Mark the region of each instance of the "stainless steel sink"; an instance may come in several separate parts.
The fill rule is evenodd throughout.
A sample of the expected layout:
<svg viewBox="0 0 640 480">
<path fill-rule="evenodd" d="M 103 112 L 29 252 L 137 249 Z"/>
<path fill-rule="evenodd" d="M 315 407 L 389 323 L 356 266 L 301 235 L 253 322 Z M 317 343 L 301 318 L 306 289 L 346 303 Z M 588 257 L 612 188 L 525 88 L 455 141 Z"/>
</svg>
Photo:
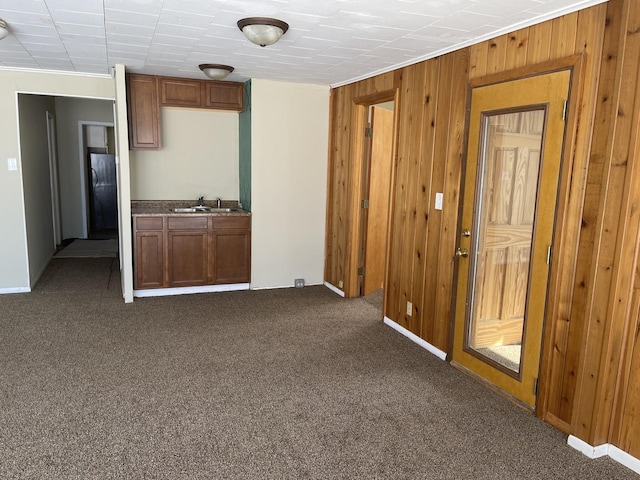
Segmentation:
<svg viewBox="0 0 640 480">
<path fill-rule="evenodd" d="M 195 206 L 193 207 L 177 207 L 168 209 L 172 212 L 177 213 L 223 213 L 238 212 L 242 210 L 238 208 L 217 208 L 205 206 Z"/>
<path fill-rule="evenodd" d="M 171 208 L 170 211 L 177 213 L 201 213 L 213 211 L 211 207 L 201 206 L 197 206 L 195 207 L 181 207 Z"/>
</svg>

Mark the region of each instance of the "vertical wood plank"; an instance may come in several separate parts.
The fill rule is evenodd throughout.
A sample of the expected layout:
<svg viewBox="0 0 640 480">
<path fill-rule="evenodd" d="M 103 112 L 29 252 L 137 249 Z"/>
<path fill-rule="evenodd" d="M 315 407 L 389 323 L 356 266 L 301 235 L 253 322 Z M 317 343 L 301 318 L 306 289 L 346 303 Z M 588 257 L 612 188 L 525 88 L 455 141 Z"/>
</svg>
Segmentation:
<svg viewBox="0 0 640 480">
<path fill-rule="evenodd" d="M 508 43 L 508 35 L 503 35 L 488 41 L 488 46 L 486 66 L 486 73 L 489 74 L 505 71 L 506 55 L 506 47 Z"/>
<path fill-rule="evenodd" d="M 529 40 L 527 52 L 527 65 L 532 65 L 549 60 L 550 56 L 550 50 L 552 30 L 552 21 L 549 21 L 529 27 Z"/>
<path fill-rule="evenodd" d="M 552 30 L 550 48 L 550 59 L 557 59 L 572 55 L 575 51 L 575 46 L 578 23 L 578 12 L 557 18 L 552 21 Z"/>
<path fill-rule="evenodd" d="M 529 37 L 529 29 L 528 27 L 514 32 L 507 35 L 508 41 L 507 41 L 505 57 L 505 71 L 515 69 L 526 65 L 528 47 Z"/>
</svg>

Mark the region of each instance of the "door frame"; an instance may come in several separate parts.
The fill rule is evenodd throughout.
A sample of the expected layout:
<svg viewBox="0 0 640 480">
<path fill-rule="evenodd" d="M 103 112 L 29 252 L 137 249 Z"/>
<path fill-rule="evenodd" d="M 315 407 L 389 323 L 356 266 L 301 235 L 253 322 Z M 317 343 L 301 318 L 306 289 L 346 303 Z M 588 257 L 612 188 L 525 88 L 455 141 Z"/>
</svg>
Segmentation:
<svg viewBox="0 0 640 480">
<path fill-rule="evenodd" d="M 570 266 L 577 262 L 577 244 L 580 233 L 580 222 L 571 221 L 582 216 L 582 197 L 576 200 L 576 195 L 585 195 L 571 190 L 573 175 L 586 175 L 586 172 L 573 172 L 574 154 L 578 129 L 578 115 L 582 108 L 582 101 L 584 70 L 584 53 L 537 64 L 469 80 L 467 96 L 467 117 L 465 121 L 465 135 L 462 172 L 466 171 L 466 165 L 468 149 L 471 92 L 474 88 L 491 85 L 568 70 L 571 72 L 565 126 L 565 132 L 557 195 L 555 218 L 552 237 L 553 247 L 548 283 L 547 299 L 544 314 L 537 396 L 535 414 L 558 428 L 563 427 L 548 416 L 549 380 L 553 375 L 551 358 L 557 322 L 552 320 L 561 314 L 561 302 L 571 295 L 574 273 Z M 458 291 L 454 288 L 450 321 L 449 358 L 453 354 L 456 305 Z M 524 405 L 520 401 L 469 371 L 465 370 L 487 386 L 520 405 Z M 458 211 L 458 237 L 460 239 L 463 196 L 461 194 Z M 459 262 L 456 262 L 453 280 L 457 286 Z M 465 188 L 463 175 L 461 193 Z"/>
<path fill-rule="evenodd" d="M 54 249 L 62 242 L 62 231 L 61 212 L 60 199 L 59 178 L 57 150 L 56 118 L 54 114 L 47 110 L 46 114 L 49 156 L 49 167 L 52 203 Z"/>
<path fill-rule="evenodd" d="M 346 298 L 354 298 L 360 295 L 358 268 L 361 252 L 364 247 L 361 232 L 363 217 L 361 205 L 364 182 L 364 170 L 366 147 L 365 129 L 368 122 L 368 110 L 370 106 L 389 101 L 394 101 L 394 109 L 392 159 L 390 182 L 391 182 L 391 196 L 389 206 L 389 215 L 387 221 L 386 237 L 384 282 L 385 288 L 388 283 L 389 233 L 393 211 L 393 186 L 395 182 L 395 159 L 397 155 L 397 147 L 400 89 L 393 89 L 355 98 L 352 103 L 351 118 L 353 127 L 351 137 L 351 157 L 353 161 L 352 175 L 349 180 L 351 204 L 352 220 L 350 224 L 349 254 L 348 267 L 345 276 L 344 293 Z M 386 295 L 383 304 L 383 314 L 386 304 Z"/>
</svg>

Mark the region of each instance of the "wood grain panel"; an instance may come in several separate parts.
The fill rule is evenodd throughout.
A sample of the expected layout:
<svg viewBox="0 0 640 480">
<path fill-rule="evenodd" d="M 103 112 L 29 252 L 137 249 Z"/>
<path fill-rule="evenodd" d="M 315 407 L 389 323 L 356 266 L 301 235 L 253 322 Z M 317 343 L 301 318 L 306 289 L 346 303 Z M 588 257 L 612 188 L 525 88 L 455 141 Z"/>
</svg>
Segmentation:
<svg viewBox="0 0 640 480">
<path fill-rule="evenodd" d="M 453 61 L 454 67 L 449 85 L 452 91 L 451 98 L 448 108 L 451 112 L 448 130 L 448 141 L 445 156 L 446 161 L 444 170 L 443 197 L 443 213 L 440 224 L 439 237 L 439 248 L 442 253 L 438 258 L 435 312 L 433 318 L 435 324 L 432 342 L 436 347 L 444 351 L 450 351 L 449 343 L 451 334 L 450 321 L 452 315 L 454 276 L 454 254 L 457 241 L 459 228 L 457 214 L 458 205 L 460 194 L 463 165 L 466 112 L 467 100 L 467 83 L 469 63 L 469 51 L 465 49 L 453 53 Z"/>
<path fill-rule="evenodd" d="M 560 186 L 558 203 L 567 207 L 558 210 L 557 214 L 554 249 L 563 255 L 555 255 L 552 264 L 547 317 L 547 328 L 545 332 L 544 350 L 548 353 L 542 357 L 539 412 L 545 419 L 566 432 L 570 431 L 571 414 L 575 390 L 567 384 L 575 377 L 577 369 L 576 363 L 580 350 L 580 321 L 572 323 L 572 314 L 576 303 L 584 299 L 586 284 L 584 278 L 579 278 L 576 269 L 579 257 L 578 253 L 582 230 L 585 225 L 583 206 L 585 199 L 585 188 L 591 149 L 592 132 L 595 118 L 606 14 L 606 4 L 577 12 L 576 53 L 582 54 L 582 89 L 572 93 L 572 102 L 569 108 L 569 125 L 575 124 L 568 132 L 575 131 L 573 140 L 566 140 L 563 170 L 571 173 L 564 176 Z M 584 291 L 578 292 L 573 286 L 580 286 Z M 579 75 L 580 71 L 573 73 Z"/>
<path fill-rule="evenodd" d="M 419 164 L 421 153 L 421 139 L 423 132 L 423 121 L 425 110 L 425 74 L 424 63 L 404 68 L 399 110 L 402 114 L 399 125 L 398 151 L 395 167 L 395 184 L 392 190 L 394 197 L 394 211 L 392 219 L 391 257 L 389 261 L 389 281 L 387 294 L 387 310 L 385 314 L 404 327 L 416 332 L 416 323 L 410 324 L 412 317 L 406 314 L 407 290 L 412 278 L 411 273 L 412 252 L 414 239 L 412 235 L 407 237 L 407 226 L 410 222 L 415 226 L 415 219 L 410 204 L 415 198 L 414 182 L 418 174 L 418 170 L 412 171 Z M 410 198 L 412 190 L 414 198 Z"/>
<path fill-rule="evenodd" d="M 592 273 L 594 287 L 589 298 L 587 315 L 588 321 L 584 348 L 595 355 L 583 356 L 580 368 L 580 388 L 577 404 L 577 415 L 581 420 L 575 424 L 575 432 L 582 438 L 587 438 L 590 444 L 597 445 L 608 442 L 620 364 L 624 355 L 623 346 L 628 327 L 632 284 L 634 273 L 633 263 L 627 260 L 637 252 L 638 217 L 637 202 L 640 197 L 640 183 L 637 162 L 629 162 L 629 158 L 635 158 L 640 106 L 638 75 L 640 64 L 640 11 L 637 1 L 624 1 L 621 6 L 610 4 L 610 16 L 619 15 L 619 27 L 614 38 L 619 43 L 613 94 L 611 100 L 615 110 L 615 130 L 610 128 L 606 133 L 608 155 L 603 167 L 603 180 L 607 187 L 601 194 L 596 241 L 598 254 L 594 259 Z"/>
<path fill-rule="evenodd" d="M 435 142 L 439 105 L 439 79 L 441 62 L 437 59 L 425 66 L 427 71 L 425 86 L 425 114 L 422 133 L 422 159 L 418 176 L 419 184 L 416 200 L 416 226 L 414 234 L 415 264 L 412 281 L 414 301 L 416 305 L 415 314 L 420 325 L 419 337 L 432 339 L 436 322 L 432 316 L 433 312 L 429 310 L 429 303 L 425 301 L 425 279 L 433 263 L 428 263 L 427 256 L 427 246 L 434 236 L 433 230 L 429 229 L 431 213 L 431 200 L 434 194 L 432 182 L 433 166 L 436 160 Z"/>
</svg>

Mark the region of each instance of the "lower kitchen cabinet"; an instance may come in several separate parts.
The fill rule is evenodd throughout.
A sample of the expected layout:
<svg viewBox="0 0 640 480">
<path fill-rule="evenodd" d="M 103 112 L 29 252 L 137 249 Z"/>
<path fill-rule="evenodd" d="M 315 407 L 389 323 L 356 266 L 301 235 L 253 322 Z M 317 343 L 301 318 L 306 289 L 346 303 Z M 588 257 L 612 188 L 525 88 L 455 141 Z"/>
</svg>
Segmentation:
<svg viewBox="0 0 640 480">
<path fill-rule="evenodd" d="M 168 231 L 167 235 L 168 251 L 168 287 L 198 286 L 208 284 L 208 241 L 209 233 L 206 231 L 202 232 L 198 231 Z"/>
<path fill-rule="evenodd" d="M 135 216 L 133 224 L 135 239 L 134 251 L 135 289 L 166 288 L 241 283 L 250 283 L 251 225 L 251 218 L 247 216 L 209 216 L 168 215 L 164 216 Z"/>
<path fill-rule="evenodd" d="M 135 235 L 135 280 L 136 288 L 140 289 L 159 288 L 164 285 L 164 274 L 163 233 L 161 229 L 160 231 L 138 231 Z"/>
<path fill-rule="evenodd" d="M 214 270 L 215 274 L 214 278 L 216 283 L 220 284 L 233 283 L 244 283 L 249 282 L 250 276 L 250 233 L 245 231 L 236 231 L 232 230 L 226 231 L 216 231 L 213 240 Z"/>
</svg>

